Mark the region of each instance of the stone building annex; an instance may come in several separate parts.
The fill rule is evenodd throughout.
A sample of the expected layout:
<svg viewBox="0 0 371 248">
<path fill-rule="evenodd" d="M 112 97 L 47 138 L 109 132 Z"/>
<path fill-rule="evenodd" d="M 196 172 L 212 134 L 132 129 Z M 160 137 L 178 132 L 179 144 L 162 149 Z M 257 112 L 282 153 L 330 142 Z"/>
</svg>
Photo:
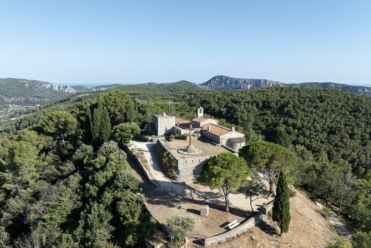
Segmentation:
<svg viewBox="0 0 371 248">
<path fill-rule="evenodd" d="M 197 117 L 191 120 L 187 120 L 164 113 L 161 115 L 154 115 L 152 122 L 148 123 L 147 128 L 147 133 L 157 135 L 155 136 L 174 135 L 178 134 L 180 138 L 167 141 L 162 137 L 157 140 L 158 145 L 162 146 L 164 150 L 168 151 L 175 160 L 177 168 L 177 172 L 174 178 L 176 181 L 189 183 L 195 181 L 199 174 L 205 161 L 211 156 L 215 156 L 223 152 L 231 152 L 237 154 L 239 149 L 245 146 L 245 141 L 244 134 L 228 128 L 218 125 L 218 120 L 203 117 L 204 109 L 200 106 L 197 111 Z M 198 134 L 193 137 L 194 133 Z"/>
<path fill-rule="evenodd" d="M 204 111 L 203 107 L 199 107 L 197 111 L 197 118 L 190 120 L 183 119 L 172 115 L 167 115 L 164 113 L 161 115 L 154 115 L 153 121 L 148 123 L 147 128 L 147 132 L 153 134 L 157 136 L 168 134 L 177 134 L 181 137 L 190 131 L 189 129 L 192 128 L 191 133 L 199 133 L 201 137 L 202 137 L 212 142 L 226 147 L 235 151 L 236 152 L 245 145 L 245 141 L 244 134 L 236 131 L 234 127 L 231 129 L 218 125 L 218 121 L 210 118 L 203 117 Z"/>
</svg>

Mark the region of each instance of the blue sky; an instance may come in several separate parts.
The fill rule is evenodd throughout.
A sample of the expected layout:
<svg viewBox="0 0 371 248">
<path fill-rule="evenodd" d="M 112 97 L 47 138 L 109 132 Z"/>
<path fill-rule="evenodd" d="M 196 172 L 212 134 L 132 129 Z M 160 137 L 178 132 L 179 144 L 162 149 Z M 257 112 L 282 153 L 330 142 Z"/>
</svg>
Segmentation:
<svg viewBox="0 0 371 248">
<path fill-rule="evenodd" d="M 226 75 L 234 77 L 271 79 L 283 82 L 307 82 L 312 81 L 323 82 L 327 81 L 360 85 L 371 85 L 371 1 L 282 1 L 207 1 L 152 1 L 8 1 L 2 0 L 0 4 L 0 78 L 9 77 L 43 80 L 55 83 L 88 83 L 105 82 L 109 83 L 142 82 L 172 82 L 185 79 L 194 82 L 204 82 L 216 75 Z"/>
</svg>

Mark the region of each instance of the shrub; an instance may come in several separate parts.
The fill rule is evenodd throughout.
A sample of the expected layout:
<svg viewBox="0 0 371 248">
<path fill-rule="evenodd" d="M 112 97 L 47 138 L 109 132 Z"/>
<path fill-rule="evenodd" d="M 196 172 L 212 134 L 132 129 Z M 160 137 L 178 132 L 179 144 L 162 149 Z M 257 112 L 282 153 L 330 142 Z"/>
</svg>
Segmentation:
<svg viewBox="0 0 371 248">
<path fill-rule="evenodd" d="M 183 136 L 185 137 L 189 137 L 189 133 L 184 133 Z"/>
<path fill-rule="evenodd" d="M 273 215 L 273 210 L 270 210 L 268 213 L 271 218 Z"/>
<path fill-rule="evenodd" d="M 175 139 L 175 135 L 170 135 L 170 139 Z"/>
<path fill-rule="evenodd" d="M 296 195 L 296 191 L 295 191 L 291 189 L 289 189 L 290 198 L 291 197 L 295 197 Z"/>
<path fill-rule="evenodd" d="M 192 133 L 193 138 L 194 137 L 198 137 L 200 135 L 197 133 Z"/>
<path fill-rule="evenodd" d="M 192 232 L 194 228 L 195 224 L 195 222 L 193 218 L 189 217 L 182 217 L 178 215 L 176 215 L 167 219 L 167 224 L 169 228 L 171 233 L 170 235 L 172 240 L 176 240 L 184 242 L 186 236 L 188 232 Z"/>
<path fill-rule="evenodd" d="M 148 142 L 149 141 L 149 137 L 148 136 L 144 136 L 143 139 L 143 141 Z"/>
<path fill-rule="evenodd" d="M 180 138 L 179 134 L 175 134 L 175 138 L 178 139 Z"/>
<path fill-rule="evenodd" d="M 323 210 L 322 214 L 324 218 L 325 217 L 327 220 L 330 216 L 331 218 L 332 213 L 330 208 L 324 206 L 322 210 Z"/>
</svg>

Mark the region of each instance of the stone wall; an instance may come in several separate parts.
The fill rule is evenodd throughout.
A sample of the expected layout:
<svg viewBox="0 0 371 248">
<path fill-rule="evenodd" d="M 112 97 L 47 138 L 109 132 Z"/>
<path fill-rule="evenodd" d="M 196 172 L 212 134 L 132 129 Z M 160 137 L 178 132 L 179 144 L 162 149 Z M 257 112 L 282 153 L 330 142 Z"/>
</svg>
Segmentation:
<svg viewBox="0 0 371 248">
<path fill-rule="evenodd" d="M 155 115 L 154 117 L 154 121 L 156 128 L 157 134 L 158 136 L 163 135 L 167 132 L 171 130 L 174 125 L 175 127 L 175 117 L 170 115 L 164 115 L 166 116 L 159 115 Z"/>
<path fill-rule="evenodd" d="M 217 143 L 215 144 L 219 144 L 220 142 L 220 137 L 218 136 L 205 131 L 201 131 L 201 135 L 212 142 Z"/>
<path fill-rule="evenodd" d="M 230 132 L 226 134 L 220 136 L 220 144 L 227 146 L 227 142 L 229 139 L 230 138 L 237 138 L 246 136 L 242 133 L 236 132 Z"/>
<path fill-rule="evenodd" d="M 272 200 L 272 201 L 267 204 L 267 205 L 262 207 L 262 213 L 266 215 L 268 214 L 270 210 L 272 210 L 274 204 L 274 200 Z"/>
<path fill-rule="evenodd" d="M 138 157 L 134 155 L 130 149 L 125 145 L 123 147 L 127 154 L 128 154 L 136 161 L 139 166 L 140 170 L 141 169 L 145 176 L 148 180 L 153 186 L 157 187 L 159 186 L 151 177 L 149 173 L 145 167 L 142 163 L 138 158 Z"/>
<path fill-rule="evenodd" d="M 209 158 L 209 156 L 200 156 L 200 157 L 181 159 L 180 158 L 177 162 L 178 168 L 178 175 L 175 176 L 175 180 L 179 182 L 187 182 L 185 183 L 197 181 L 196 180 L 201 171 L 203 165 Z"/>
<path fill-rule="evenodd" d="M 262 214 L 259 212 L 254 216 L 246 221 L 235 228 L 229 231 L 222 234 L 207 238 L 204 241 L 204 246 L 207 246 L 221 242 L 223 242 L 230 238 L 231 238 L 243 233 L 253 227 L 257 225 L 261 222 L 262 218 Z"/>
<path fill-rule="evenodd" d="M 191 158 L 177 159 L 177 157 L 172 153 L 174 152 L 170 151 L 160 140 L 156 143 L 160 145 L 173 156 L 176 161 L 177 165 L 178 171 L 177 170 L 178 175 L 176 175 L 174 179 L 179 182 L 183 182 L 188 183 L 196 181 L 196 179 L 200 172 L 202 168 L 202 166 L 207 159 L 209 159 L 209 156 L 203 156 Z"/>
<path fill-rule="evenodd" d="M 234 151 L 238 153 L 239 149 L 240 149 L 245 146 L 245 142 L 240 143 L 236 143 L 232 141 L 229 139 L 227 142 L 227 146 L 234 150 Z"/>
</svg>

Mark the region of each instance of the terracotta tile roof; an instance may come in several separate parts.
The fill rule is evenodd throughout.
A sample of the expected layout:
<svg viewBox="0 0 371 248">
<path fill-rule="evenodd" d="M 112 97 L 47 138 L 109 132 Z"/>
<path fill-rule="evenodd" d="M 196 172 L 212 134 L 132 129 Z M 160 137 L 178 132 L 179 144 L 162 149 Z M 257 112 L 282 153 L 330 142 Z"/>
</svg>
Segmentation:
<svg viewBox="0 0 371 248">
<path fill-rule="evenodd" d="M 225 134 L 231 132 L 231 129 L 229 129 L 225 127 L 220 126 L 213 124 L 209 123 L 202 126 L 202 130 L 205 131 L 206 131 L 215 135 L 220 136 Z M 208 130 L 208 127 L 210 127 L 210 130 Z"/>
<path fill-rule="evenodd" d="M 236 138 L 229 138 L 231 139 L 228 139 L 234 143 L 241 143 L 245 142 L 245 138 L 243 137 L 238 137 Z"/>
<path fill-rule="evenodd" d="M 211 118 L 199 117 L 197 118 L 192 119 L 192 121 L 198 122 L 202 122 Z"/>
<path fill-rule="evenodd" d="M 175 119 L 175 124 L 177 125 L 174 125 L 182 129 L 186 129 L 189 128 L 189 127 L 191 123 L 191 121 L 189 120 L 184 119 L 177 117 Z"/>
<path fill-rule="evenodd" d="M 184 118 L 175 117 L 175 122 L 176 124 L 180 124 L 189 123 L 190 125 L 191 121 L 190 120 L 182 119 Z"/>
</svg>

